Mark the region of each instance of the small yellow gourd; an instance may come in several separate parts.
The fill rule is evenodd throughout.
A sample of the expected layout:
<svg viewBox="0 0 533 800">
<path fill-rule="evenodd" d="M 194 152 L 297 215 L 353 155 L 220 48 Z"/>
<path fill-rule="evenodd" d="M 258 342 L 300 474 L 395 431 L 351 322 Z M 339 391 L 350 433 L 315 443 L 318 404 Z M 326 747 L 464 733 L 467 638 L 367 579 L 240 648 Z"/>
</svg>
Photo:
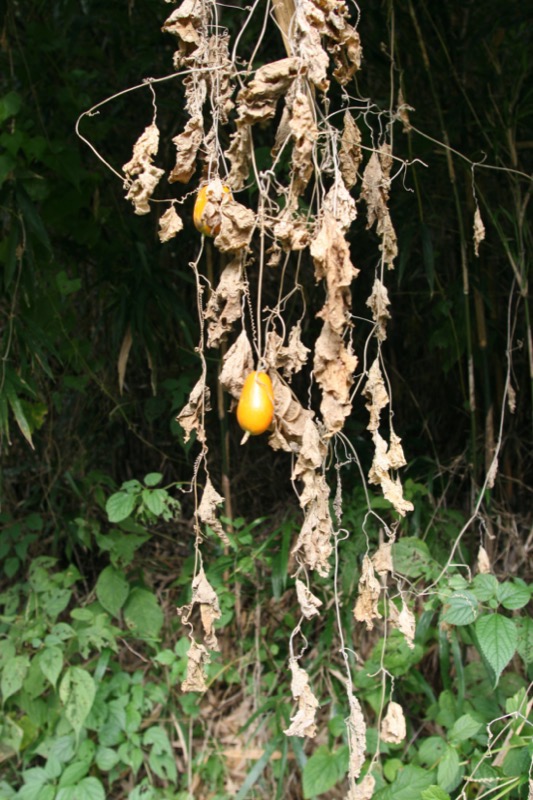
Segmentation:
<svg viewBox="0 0 533 800">
<path fill-rule="evenodd" d="M 199 189 L 197 195 L 193 211 L 193 222 L 198 231 L 207 236 L 216 237 L 220 230 L 220 216 L 217 212 L 217 201 L 216 196 L 220 196 L 220 191 L 226 194 L 231 194 L 229 187 L 222 184 L 217 180 L 203 186 Z M 213 209 L 212 219 L 206 220 L 204 216 L 204 212 L 208 201 L 211 201 Z"/>
<path fill-rule="evenodd" d="M 271 380 L 267 373 L 259 371 L 253 371 L 247 377 L 244 382 L 237 408 L 237 419 L 241 428 L 249 434 L 258 435 L 266 431 L 271 424 L 274 414 L 274 400 Z"/>
</svg>

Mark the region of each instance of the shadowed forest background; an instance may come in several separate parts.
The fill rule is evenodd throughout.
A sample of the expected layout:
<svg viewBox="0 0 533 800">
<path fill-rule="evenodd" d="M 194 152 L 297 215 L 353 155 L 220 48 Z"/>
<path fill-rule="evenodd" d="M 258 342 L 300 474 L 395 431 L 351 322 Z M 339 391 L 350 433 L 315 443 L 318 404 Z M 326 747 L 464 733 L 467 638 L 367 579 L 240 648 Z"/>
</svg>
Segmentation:
<svg viewBox="0 0 533 800">
<path fill-rule="evenodd" d="M 151 78 L 171 75 L 176 42 L 160 29 L 173 7 L 158 0 L 9 2 L 0 19 L 0 691 L 0 800 L 156 800 L 345 797 L 351 800 L 531 799 L 533 746 L 530 690 L 533 656 L 531 597 L 533 530 L 533 349 L 530 298 L 533 91 L 531 25 L 521 3 L 398 0 L 361 4 L 359 25 L 364 60 L 352 90 L 378 108 L 391 107 L 391 77 L 409 112 L 394 123 L 393 154 L 411 163 L 391 187 L 389 209 L 399 242 L 394 270 L 386 273 L 391 315 L 382 349 L 396 430 L 408 461 L 401 473 L 405 496 L 415 510 L 401 518 L 376 488 L 362 484 L 374 459 L 364 395 L 356 395 L 343 432 L 357 452 L 357 462 L 332 449 L 326 474 L 341 475 L 345 542 L 341 543 L 334 577 L 318 576 L 312 587 L 324 604 L 319 615 L 304 623 L 305 643 L 296 646 L 320 704 L 315 738 L 284 735 L 294 711 L 288 666 L 300 613 L 295 593 L 293 549 L 302 521 L 288 453 L 271 449 L 262 435 L 241 446 L 242 432 L 217 379 L 225 350 L 205 349 L 212 409 L 205 418 L 210 476 L 224 500 L 220 512 L 228 544 L 203 527 L 204 568 L 221 606 L 216 628 L 221 652 L 211 653 L 206 693 L 183 691 L 190 639 L 176 609 L 191 603 L 191 581 L 196 574 L 194 478 L 199 445 L 175 422 L 199 376 L 197 285 L 188 263 L 199 256 L 202 238 L 191 221 L 201 167 L 187 183 L 161 187 L 160 196 L 177 198 L 185 229 L 163 245 L 158 239 L 158 211 L 135 216 L 120 181 L 74 133 L 78 117 L 100 101 Z M 368 627 L 353 623 L 364 555 L 384 542 L 384 529 L 368 509 L 377 510 L 396 536 L 393 553 L 395 593 L 417 621 L 412 647 L 388 624 L 388 611 Z M 152 93 L 145 87 L 117 97 L 80 122 L 80 132 L 118 173 L 153 114 Z M 347 233 L 353 263 L 360 272 L 352 290 L 353 346 L 361 362 L 380 239 L 367 227 L 357 184 L 358 217 Z M 183 85 L 175 78 L 157 85 L 158 164 L 170 169 L 176 155 L 172 140 L 186 125 Z M 366 755 L 355 791 L 345 778 L 351 767 L 344 657 L 366 720 Z M 255 51 L 256 65 L 286 58 L 283 39 L 273 24 L 262 39 L 266 2 L 262 0 L 239 42 L 241 52 Z M 391 699 L 402 705 L 407 727 L 404 737 L 383 737 L 382 721 Z M 226 262 L 207 239 L 198 269 L 213 285 Z M 220 16 L 234 41 L 252 4 L 220 5 Z M 310 266 L 300 277 L 308 309 L 319 308 L 323 293 Z M 253 131 L 257 164 L 266 170 L 272 144 L 269 130 Z M 278 271 L 267 267 L 262 288 L 264 306 L 277 302 Z M 382 133 L 380 115 L 368 115 L 360 125 L 368 149 Z M 316 385 L 308 394 L 309 364 L 291 386 L 317 410 Z M 314 310 L 302 316 L 302 341 L 311 347 L 319 328 Z M 253 208 L 257 192 L 251 181 L 238 201 Z M 486 237 L 474 243 L 476 202 Z M 341 89 L 331 86 L 331 103 L 342 108 Z"/>
</svg>

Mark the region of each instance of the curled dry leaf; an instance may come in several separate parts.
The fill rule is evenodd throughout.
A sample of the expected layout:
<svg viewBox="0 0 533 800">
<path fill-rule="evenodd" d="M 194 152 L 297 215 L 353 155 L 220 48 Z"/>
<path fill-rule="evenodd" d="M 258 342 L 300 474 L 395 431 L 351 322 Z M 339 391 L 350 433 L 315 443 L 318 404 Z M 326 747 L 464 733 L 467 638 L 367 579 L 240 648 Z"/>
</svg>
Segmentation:
<svg viewBox="0 0 533 800">
<path fill-rule="evenodd" d="M 162 30 L 178 37 L 181 56 L 188 56 L 198 47 L 202 39 L 202 30 L 205 26 L 206 20 L 206 9 L 205 5 L 197 0 L 185 0 L 172 13 L 162 26 Z"/>
<path fill-rule="evenodd" d="M 488 554 L 486 550 L 483 546 L 480 546 L 478 551 L 477 560 L 477 569 L 480 574 L 488 574 L 492 573 L 490 560 Z"/>
<path fill-rule="evenodd" d="M 363 174 L 361 196 L 367 204 L 367 228 L 370 228 L 377 220 L 377 232 L 382 241 L 380 248 L 384 255 L 384 261 L 390 269 L 394 266 L 393 261 L 397 254 L 397 239 L 387 205 L 390 183 L 388 172 L 390 170 L 391 158 L 388 150 L 382 149 L 381 153 L 373 152 L 366 166 Z"/>
<path fill-rule="evenodd" d="M 387 335 L 386 327 L 388 321 L 391 317 L 388 307 L 390 303 L 388 292 L 386 288 L 379 278 L 376 278 L 374 282 L 372 292 L 365 304 L 372 310 L 372 318 L 376 325 L 375 334 L 377 339 L 382 342 L 386 339 Z"/>
<path fill-rule="evenodd" d="M 245 331 L 243 330 L 235 342 L 228 350 L 223 359 L 219 380 L 224 390 L 237 400 L 240 398 L 244 382 L 248 374 L 254 369 L 254 365 L 252 348 Z"/>
<path fill-rule="evenodd" d="M 375 570 L 379 575 L 384 576 L 389 572 L 393 573 L 392 550 L 392 542 L 384 542 L 379 547 L 372 557 L 372 563 Z"/>
<path fill-rule="evenodd" d="M 314 110 L 308 96 L 302 92 L 297 92 L 292 102 L 291 113 L 288 126 L 294 142 L 292 158 L 292 166 L 294 178 L 294 190 L 297 194 L 301 194 L 307 185 L 313 171 L 313 152 L 318 136 L 318 130 L 315 120 Z"/>
<path fill-rule="evenodd" d="M 321 91 L 326 91 L 329 85 L 327 74 L 329 63 L 329 58 L 322 46 L 321 35 L 324 31 L 320 29 L 324 26 L 324 13 L 310 0 L 301 0 L 296 5 L 296 12 L 294 16 L 293 35 L 293 46 L 306 67 L 308 79 Z"/>
<path fill-rule="evenodd" d="M 176 236 L 183 228 L 183 222 L 177 213 L 173 205 L 159 218 L 159 228 L 158 235 L 161 242 L 164 243 Z"/>
<path fill-rule="evenodd" d="M 386 714 L 382 721 L 380 735 L 382 740 L 387 743 L 399 744 L 406 739 L 406 723 L 402 707 L 401 705 L 391 700 L 388 705 Z"/>
<path fill-rule="evenodd" d="M 389 605 L 389 619 L 392 626 L 400 631 L 404 635 L 407 644 L 410 649 L 414 649 L 414 640 L 416 628 L 416 621 L 414 615 L 410 610 L 402 597 L 402 608 L 400 613 L 392 601 Z"/>
<path fill-rule="evenodd" d="M 274 430 L 269 439 L 269 445 L 275 450 L 281 450 L 298 453 L 302 445 L 307 421 L 313 417 L 313 411 L 304 408 L 296 397 L 275 371 L 271 375 L 274 398 Z"/>
<path fill-rule="evenodd" d="M 375 447 L 374 457 L 368 477 L 369 483 L 380 485 L 384 496 L 393 506 L 396 511 L 402 516 L 413 509 L 413 504 L 404 498 L 401 481 L 392 479 L 389 474 L 389 469 L 397 469 L 405 465 L 405 459 L 401 445 L 401 440 L 391 431 L 391 443 L 390 448 L 376 429 L 373 434 L 373 440 Z"/>
<path fill-rule="evenodd" d="M 344 117 L 344 127 L 341 139 L 341 146 L 339 152 L 339 163 L 342 176 L 347 189 L 351 189 L 357 181 L 358 171 L 363 158 L 362 154 L 361 145 L 362 137 L 358 127 L 350 112 L 346 111 Z"/>
<path fill-rule="evenodd" d="M 508 384 L 507 403 L 510 413 L 513 414 L 516 412 L 516 391 L 510 382 Z"/>
<path fill-rule="evenodd" d="M 224 544 L 229 545 L 229 540 L 220 521 L 217 516 L 217 507 L 224 502 L 224 498 L 215 490 L 209 477 L 207 477 L 206 482 L 201 501 L 196 512 L 198 519 L 213 530 L 217 534 Z"/>
<path fill-rule="evenodd" d="M 378 358 L 376 358 L 372 364 L 368 372 L 368 378 L 363 390 L 363 394 L 368 400 L 366 407 L 370 415 L 370 420 L 366 428 L 373 432 L 378 430 L 380 423 L 380 417 L 381 411 L 389 404 L 389 398 L 385 387 L 385 383 L 382 375 Z"/>
<path fill-rule="evenodd" d="M 214 241 L 215 246 L 222 252 L 234 252 L 247 247 L 250 242 L 256 221 L 254 212 L 234 200 L 231 193 L 226 193 L 221 196 L 220 207 L 220 230 Z"/>
<path fill-rule="evenodd" d="M 343 232 L 347 231 L 350 226 L 357 216 L 357 211 L 355 202 L 347 189 L 341 174 L 337 173 L 334 183 L 324 198 L 323 207 L 324 211 L 337 221 Z M 348 254 L 349 260 L 349 248 L 345 241 L 344 246 L 340 245 L 343 251 Z M 356 277 L 358 272 L 352 264 L 352 278 Z M 338 230 L 335 235 L 338 237 Z"/>
<path fill-rule="evenodd" d="M 357 358 L 353 353 L 350 346 L 346 346 L 340 334 L 333 330 L 329 322 L 325 322 L 320 335 L 315 344 L 314 367 L 315 378 L 322 390 L 321 412 L 324 423 L 329 435 L 339 432 L 343 427 L 345 419 L 351 412 L 350 390 L 353 384 L 353 373 L 357 365 Z"/>
<path fill-rule="evenodd" d="M 304 249 L 308 246 L 310 237 L 309 227 L 306 219 L 302 215 L 295 213 L 288 205 L 280 214 L 273 228 L 273 233 L 275 237 L 281 244 L 285 251 L 299 251 Z"/>
<path fill-rule="evenodd" d="M 122 396 L 124 385 L 126 370 L 130 352 L 133 342 L 131 327 L 132 326 L 128 325 L 122 342 L 117 364 L 119 392 Z"/>
<path fill-rule="evenodd" d="M 350 789 L 345 799 L 346 800 L 371 800 L 374 794 L 375 784 L 376 782 L 374 777 L 368 772 L 361 781 L 361 782 Z"/>
<path fill-rule="evenodd" d="M 310 249 L 315 268 L 315 277 L 317 281 L 325 279 L 327 290 L 326 304 L 319 314 L 335 332 L 341 334 L 349 320 L 349 310 L 351 306 L 351 296 L 350 285 L 359 272 L 351 262 L 349 248 L 339 223 L 331 213 L 325 213 L 317 235 L 311 244 Z"/>
<path fill-rule="evenodd" d="M 181 685 L 182 692 L 205 692 L 207 689 L 206 676 L 206 668 L 210 661 L 210 655 L 207 649 L 202 645 L 192 639 L 187 658 L 187 671 L 186 676 Z"/>
<path fill-rule="evenodd" d="M 210 401 L 210 391 L 205 382 L 205 375 L 202 376 L 193 388 L 190 394 L 188 402 L 176 418 L 176 419 L 184 431 L 184 441 L 188 442 L 193 430 L 197 432 L 197 437 L 200 442 L 205 442 L 206 438 L 204 423 L 204 416 L 206 412 L 210 410 L 209 399 Z"/>
<path fill-rule="evenodd" d="M 372 630 L 374 626 L 374 619 L 382 619 L 381 615 L 378 610 L 378 603 L 381 590 L 381 586 L 374 573 L 371 559 L 366 554 L 363 559 L 362 572 L 358 586 L 358 595 L 354 610 L 354 616 L 357 621 L 361 622 L 365 622 L 367 630 Z"/>
<path fill-rule="evenodd" d="M 403 124 L 403 133 L 407 133 L 411 131 L 412 127 L 410 121 L 408 111 L 414 111 L 414 109 L 406 103 L 404 97 L 401 87 L 398 92 L 397 111 L 396 113 L 398 118 Z"/>
<path fill-rule="evenodd" d="M 323 604 L 321 600 L 313 594 L 301 580 L 297 579 L 295 583 L 298 600 L 302 614 L 305 618 L 309 619 L 319 614 L 319 609 Z"/>
<path fill-rule="evenodd" d="M 283 340 L 274 330 L 267 335 L 265 354 L 265 361 L 268 367 L 282 371 L 285 378 L 289 378 L 294 374 L 300 371 L 307 361 L 310 350 L 305 346 L 301 340 L 301 325 L 299 321 L 290 331 L 287 345 L 283 346 Z"/>
<path fill-rule="evenodd" d="M 301 476 L 304 486 L 300 499 L 300 504 L 304 510 L 304 520 L 293 549 L 293 554 L 302 551 L 304 563 L 311 569 L 315 570 L 322 576 L 328 575 L 330 570 L 329 558 L 332 551 L 331 539 L 333 534 L 333 525 L 329 508 L 329 497 L 330 491 L 324 476 L 319 472 L 312 470 L 306 470 Z"/>
<path fill-rule="evenodd" d="M 359 701 L 354 695 L 349 695 L 350 714 L 346 720 L 348 738 L 349 754 L 349 765 L 348 774 L 350 779 L 355 780 L 359 777 L 361 770 L 365 760 L 366 740 L 366 724 Z"/>
<path fill-rule="evenodd" d="M 135 214 L 142 215 L 149 213 L 149 201 L 164 171 L 154 166 L 152 162 L 153 156 L 157 154 L 159 143 L 159 131 L 156 125 L 154 123 L 146 127 L 134 146 L 132 159 L 122 167 L 127 177 L 124 186 L 127 190 L 126 199 L 132 202 Z"/>
<path fill-rule="evenodd" d="M 293 698 L 298 702 L 298 708 L 296 714 L 291 717 L 291 725 L 283 732 L 288 736 L 296 736 L 313 738 L 316 734 L 316 722 L 315 724 L 316 711 L 319 705 L 318 701 L 312 692 L 309 685 L 309 677 L 304 669 L 299 667 L 296 659 L 290 658 L 289 665 L 292 674 L 291 687 L 291 691 Z"/>
<path fill-rule="evenodd" d="M 238 124 L 237 129 L 231 136 L 231 142 L 229 147 L 225 154 L 231 165 L 230 171 L 228 175 L 228 184 L 236 191 L 242 189 L 248 178 L 250 170 L 250 164 L 252 144 L 251 125 L 243 124 Z"/>
<path fill-rule="evenodd" d="M 474 245 L 475 255 L 479 257 L 479 246 L 481 242 L 485 239 L 485 229 L 484 224 L 481 217 L 479 206 L 476 207 L 474 218 L 474 231 L 473 235 L 474 239 Z"/>
<path fill-rule="evenodd" d="M 243 260 L 241 255 L 236 255 L 226 266 L 220 276 L 219 284 L 210 296 L 204 315 L 208 323 L 208 347 L 218 347 L 223 339 L 232 329 L 234 322 L 242 316 L 242 297 L 245 287 L 243 276 Z"/>
<path fill-rule="evenodd" d="M 259 122 L 266 122 L 275 115 L 277 102 L 280 97 L 286 94 L 293 81 L 304 69 L 301 60 L 295 57 L 291 57 L 268 63 L 258 69 L 250 83 L 239 92 L 237 99 L 238 125 L 245 124 L 252 125 Z"/>
<path fill-rule="evenodd" d="M 204 631 L 204 637 L 205 645 L 210 649 L 218 651 L 219 647 L 214 627 L 214 623 L 221 617 L 221 613 L 218 598 L 215 591 L 208 581 L 203 568 L 200 571 L 193 580 L 192 585 L 192 597 L 190 608 L 196 604 L 200 604 L 200 614 Z"/>
<path fill-rule="evenodd" d="M 170 183 L 178 182 L 187 183 L 195 172 L 196 166 L 196 158 L 204 137 L 204 132 L 203 119 L 201 115 L 197 115 L 190 118 L 187 122 L 184 131 L 173 138 L 172 141 L 175 145 L 177 150 L 176 163 L 170 174 L 168 179 Z"/>
</svg>

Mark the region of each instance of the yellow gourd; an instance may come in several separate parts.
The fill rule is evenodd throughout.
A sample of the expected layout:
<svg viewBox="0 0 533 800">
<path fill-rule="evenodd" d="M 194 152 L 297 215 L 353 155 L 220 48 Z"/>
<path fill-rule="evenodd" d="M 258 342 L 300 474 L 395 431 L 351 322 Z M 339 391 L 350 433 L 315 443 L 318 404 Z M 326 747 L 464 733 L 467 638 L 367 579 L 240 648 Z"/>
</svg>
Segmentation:
<svg viewBox="0 0 533 800">
<path fill-rule="evenodd" d="M 271 379 L 265 372 L 253 371 L 245 379 L 237 408 L 237 419 L 241 428 L 249 434 L 258 435 L 266 431 L 269 427 L 272 421 L 274 413 L 274 400 Z"/>
<path fill-rule="evenodd" d="M 217 201 L 213 199 L 213 196 L 208 196 L 208 190 L 213 187 L 216 193 L 220 191 L 220 185 L 223 193 L 231 193 L 229 187 L 218 182 L 218 187 L 214 187 L 212 182 L 201 187 L 198 191 L 193 211 L 193 221 L 195 226 L 199 232 L 207 236 L 214 237 L 220 232 L 220 215 L 216 214 L 216 210 Z M 209 222 L 204 219 L 204 211 L 209 199 L 216 209 L 213 215 L 217 221 L 210 220 Z"/>
</svg>

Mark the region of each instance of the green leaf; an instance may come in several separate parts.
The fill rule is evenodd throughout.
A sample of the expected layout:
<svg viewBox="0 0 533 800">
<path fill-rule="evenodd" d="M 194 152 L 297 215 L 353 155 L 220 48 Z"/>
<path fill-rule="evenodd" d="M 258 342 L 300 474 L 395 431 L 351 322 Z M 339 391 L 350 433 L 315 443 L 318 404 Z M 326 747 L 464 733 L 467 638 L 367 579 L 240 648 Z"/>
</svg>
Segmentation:
<svg viewBox="0 0 533 800">
<path fill-rule="evenodd" d="M 47 647 L 38 657 L 39 668 L 43 674 L 55 688 L 59 676 L 63 667 L 63 651 L 57 647 Z"/>
<path fill-rule="evenodd" d="M 408 765 L 399 772 L 393 784 L 380 790 L 374 794 L 372 800 L 421 800 L 421 793 L 431 785 L 434 784 L 435 772 L 426 770 L 414 765 Z"/>
<path fill-rule="evenodd" d="M 469 714 L 465 714 L 456 720 L 450 731 L 450 739 L 458 742 L 467 741 L 477 734 L 483 725 L 476 720 Z"/>
<path fill-rule="evenodd" d="M 131 515 L 134 509 L 136 500 L 135 495 L 120 491 L 110 496 L 106 503 L 106 511 L 109 521 L 113 523 L 121 522 Z"/>
<path fill-rule="evenodd" d="M 437 774 L 437 781 L 439 786 L 446 791 L 451 791 L 458 786 L 462 778 L 463 772 L 460 763 L 460 758 L 455 748 L 448 746 L 441 760 L 438 765 Z"/>
<path fill-rule="evenodd" d="M 118 616 L 120 610 L 123 606 L 129 594 L 130 588 L 123 572 L 111 566 L 107 566 L 100 574 L 96 586 L 96 595 L 103 608 L 113 616 Z"/>
<path fill-rule="evenodd" d="M 66 767 L 61 776 L 59 783 L 59 788 L 77 785 L 87 774 L 91 765 L 90 761 L 85 760 L 81 761 L 76 761 Z"/>
<path fill-rule="evenodd" d="M 22 97 L 16 91 L 11 91 L 0 98 L 0 123 L 4 122 L 11 117 L 17 114 L 22 106 Z"/>
<path fill-rule="evenodd" d="M 472 591 L 480 602 L 487 602 L 496 596 L 499 585 L 498 581 L 494 575 L 481 573 L 476 575 L 472 583 Z"/>
<path fill-rule="evenodd" d="M 497 598 L 500 604 L 505 608 L 509 610 L 514 610 L 522 608 L 528 604 L 531 597 L 531 592 L 527 585 L 522 581 L 507 581 L 499 585 L 497 594 Z"/>
<path fill-rule="evenodd" d="M 163 479 L 163 474 L 155 472 L 147 474 L 144 478 L 144 484 L 149 487 L 154 487 L 158 485 Z"/>
<path fill-rule="evenodd" d="M 110 771 L 119 761 L 118 753 L 114 749 L 107 747 L 99 747 L 96 753 L 95 761 L 98 769 L 105 772 Z"/>
<path fill-rule="evenodd" d="M 451 800 L 450 795 L 441 788 L 439 786 L 433 785 L 422 791 L 421 796 L 421 800 Z"/>
<path fill-rule="evenodd" d="M 56 796 L 55 800 L 105 800 L 105 790 L 100 780 L 94 777 L 87 777 L 74 786 L 70 786 L 60 789 Z"/>
<path fill-rule="evenodd" d="M 156 516 L 160 516 L 166 508 L 166 501 L 168 497 L 168 493 L 163 489 L 150 490 L 146 489 L 142 493 L 142 499 L 145 506 Z"/>
<path fill-rule="evenodd" d="M 6 661 L 2 674 L 0 688 L 4 702 L 11 696 L 20 690 L 22 686 L 30 665 L 30 659 L 26 656 L 14 656 Z"/>
<path fill-rule="evenodd" d="M 156 597 L 146 589 L 136 588 L 132 590 L 124 607 L 124 616 L 127 626 L 136 637 L 143 639 L 156 639 L 162 627 L 164 619 L 162 610 L 159 606 Z"/>
<path fill-rule="evenodd" d="M 305 800 L 316 796 L 322 794 L 330 789 L 340 780 L 344 777 L 339 768 L 339 763 L 335 753 L 331 752 L 325 745 L 318 747 L 306 763 L 303 769 L 303 793 Z"/>
<path fill-rule="evenodd" d="M 392 555 L 395 571 L 408 577 L 416 578 L 422 575 L 429 575 L 431 572 L 435 563 L 430 554 L 427 544 L 423 541 L 414 537 L 404 537 L 392 545 Z"/>
<path fill-rule="evenodd" d="M 20 400 L 10 383 L 6 382 L 5 387 L 5 393 L 18 426 L 22 434 L 33 450 L 32 432 L 28 421 L 26 417 Z"/>
<path fill-rule="evenodd" d="M 83 724 L 91 709 L 95 697 L 96 689 L 93 678 L 87 671 L 80 667 L 71 666 L 67 669 L 64 675 L 59 688 L 59 696 L 61 701 L 65 708 L 65 715 L 78 737 Z"/>
<path fill-rule="evenodd" d="M 446 749 L 446 742 L 441 736 L 431 736 L 421 742 L 419 750 L 419 758 L 421 763 L 429 767 L 434 766 L 442 757 Z"/>
<path fill-rule="evenodd" d="M 513 621 L 499 614 L 496 613 L 480 617 L 475 624 L 475 630 L 480 650 L 495 673 L 497 685 L 502 671 L 511 659 L 515 652 L 518 638 L 517 630 Z"/>
<path fill-rule="evenodd" d="M 523 618 L 516 618 L 514 621 L 518 636 L 517 645 L 517 652 L 527 665 L 533 662 L 533 619 L 530 617 L 525 617 Z"/>
<path fill-rule="evenodd" d="M 447 623 L 457 626 L 461 626 L 471 624 L 477 618 L 478 612 L 478 601 L 475 595 L 471 591 L 464 590 L 453 594 L 446 600 L 442 616 L 442 620 Z"/>
</svg>

